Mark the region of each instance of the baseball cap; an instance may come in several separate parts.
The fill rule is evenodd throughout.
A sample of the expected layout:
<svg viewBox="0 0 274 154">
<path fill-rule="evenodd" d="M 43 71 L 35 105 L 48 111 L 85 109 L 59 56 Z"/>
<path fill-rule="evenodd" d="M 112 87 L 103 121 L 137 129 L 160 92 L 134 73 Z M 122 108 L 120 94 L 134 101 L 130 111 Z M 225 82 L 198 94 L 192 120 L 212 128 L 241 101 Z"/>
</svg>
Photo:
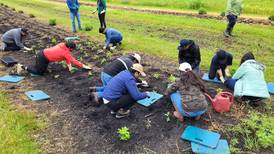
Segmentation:
<svg viewBox="0 0 274 154">
<path fill-rule="evenodd" d="M 192 68 L 191 65 L 189 63 L 185 62 L 183 63 L 181 63 L 179 67 L 179 70 L 185 72 L 190 70 L 191 72 Z"/>
<path fill-rule="evenodd" d="M 133 64 L 133 66 L 131 68 L 136 71 L 138 71 L 144 78 L 146 75 L 143 70 L 143 66 L 140 64 Z"/>
</svg>

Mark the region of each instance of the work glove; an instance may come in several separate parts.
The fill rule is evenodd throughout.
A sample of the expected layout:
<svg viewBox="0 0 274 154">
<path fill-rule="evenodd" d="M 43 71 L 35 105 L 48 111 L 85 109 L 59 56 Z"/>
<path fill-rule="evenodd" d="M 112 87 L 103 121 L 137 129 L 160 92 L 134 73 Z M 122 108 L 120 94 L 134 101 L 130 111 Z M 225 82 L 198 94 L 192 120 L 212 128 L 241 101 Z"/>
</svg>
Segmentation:
<svg viewBox="0 0 274 154">
<path fill-rule="evenodd" d="M 107 11 L 103 10 L 99 13 L 102 14 L 106 12 Z"/>
<path fill-rule="evenodd" d="M 71 64 L 68 64 L 67 66 L 69 71 L 71 72 L 73 68 Z"/>
<path fill-rule="evenodd" d="M 89 70 L 91 70 L 91 67 L 87 66 L 88 65 L 84 65 L 83 68 Z"/>
<path fill-rule="evenodd" d="M 32 49 L 33 48 L 24 47 L 23 49 L 26 51 L 31 51 Z"/>
</svg>

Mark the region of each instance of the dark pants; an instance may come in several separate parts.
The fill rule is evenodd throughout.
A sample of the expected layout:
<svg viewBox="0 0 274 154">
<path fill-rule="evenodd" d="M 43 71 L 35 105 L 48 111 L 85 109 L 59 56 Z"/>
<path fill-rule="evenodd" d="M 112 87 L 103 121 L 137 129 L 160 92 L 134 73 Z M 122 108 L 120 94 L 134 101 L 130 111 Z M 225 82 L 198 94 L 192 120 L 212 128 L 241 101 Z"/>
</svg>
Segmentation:
<svg viewBox="0 0 274 154">
<path fill-rule="evenodd" d="M 100 12 L 98 15 L 100 23 L 101 29 L 102 27 L 106 28 L 105 15 L 105 13 L 100 14 Z"/>
<path fill-rule="evenodd" d="M 33 66 L 29 66 L 27 67 L 27 71 L 30 73 L 39 75 L 43 75 L 47 69 L 49 62 L 44 55 L 43 51 L 40 51 L 36 56 L 36 64 Z"/>
<path fill-rule="evenodd" d="M 129 95 L 124 95 L 120 98 L 118 100 L 109 102 L 107 105 L 109 108 L 115 112 L 116 112 L 120 109 L 123 108 L 121 109 L 127 110 L 131 108 L 135 103 L 135 100 L 128 94 Z"/>
<path fill-rule="evenodd" d="M 234 91 L 234 88 L 237 81 L 236 79 L 231 79 L 233 78 L 226 80 L 224 83 L 227 88 L 233 91 Z"/>
<path fill-rule="evenodd" d="M 5 43 L 4 41 L 5 45 L 4 51 L 19 51 L 21 48 L 14 43 Z"/>
<path fill-rule="evenodd" d="M 209 75 L 209 79 L 214 79 L 216 76 L 219 80 L 219 75 L 217 75 L 218 66 L 214 66 L 212 63 L 210 66 Z M 225 74 L 225 69 L 223 68 L 221 68 L 224 79 L 226 75 Z"/>
<path fill-rule="evenodd" d="M 226 31 L 227 32 L 228 32 L 230 36 L 235 25 L 237 20 L 237 16 L 233 15 L 227 15 L 228 23 Z"/>
</svg>

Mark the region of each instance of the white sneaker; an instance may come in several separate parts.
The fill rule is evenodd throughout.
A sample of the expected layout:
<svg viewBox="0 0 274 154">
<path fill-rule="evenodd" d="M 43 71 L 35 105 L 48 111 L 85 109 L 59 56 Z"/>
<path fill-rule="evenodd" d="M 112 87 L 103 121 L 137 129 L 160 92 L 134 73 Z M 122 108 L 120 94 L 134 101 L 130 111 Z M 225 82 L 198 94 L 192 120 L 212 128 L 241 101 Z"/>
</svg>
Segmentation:
<svg viewBox="0 0 274 154">
<path fill-rule="evenodd" d="M 120 109 L 116 114 L 115 118 L 116 117 L 118 119 L 129 116 L 130 114 L 130 110 L 126 110 L 126 112 L 124 109 Z"/>
</svg>

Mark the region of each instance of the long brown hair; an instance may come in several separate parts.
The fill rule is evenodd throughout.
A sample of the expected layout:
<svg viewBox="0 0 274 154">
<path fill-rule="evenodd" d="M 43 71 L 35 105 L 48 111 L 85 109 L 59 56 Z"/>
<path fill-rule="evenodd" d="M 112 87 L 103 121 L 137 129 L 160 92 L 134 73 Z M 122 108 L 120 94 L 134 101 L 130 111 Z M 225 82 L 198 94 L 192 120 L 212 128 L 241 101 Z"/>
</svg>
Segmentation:
<svg viewBox="0 0 274 154">
<path fill-rule="evenodd" d="M 190 71 L 185 71 L 187 72 L 181 72 L 180 75 L 180 81 L 186 88 L 187 89 L 189 87 L 194 86 L 200 89 L 202 92 L 206 92 L 206 90 L 205 86 L 201 80 L 194 72 Z"/>
</svg>

